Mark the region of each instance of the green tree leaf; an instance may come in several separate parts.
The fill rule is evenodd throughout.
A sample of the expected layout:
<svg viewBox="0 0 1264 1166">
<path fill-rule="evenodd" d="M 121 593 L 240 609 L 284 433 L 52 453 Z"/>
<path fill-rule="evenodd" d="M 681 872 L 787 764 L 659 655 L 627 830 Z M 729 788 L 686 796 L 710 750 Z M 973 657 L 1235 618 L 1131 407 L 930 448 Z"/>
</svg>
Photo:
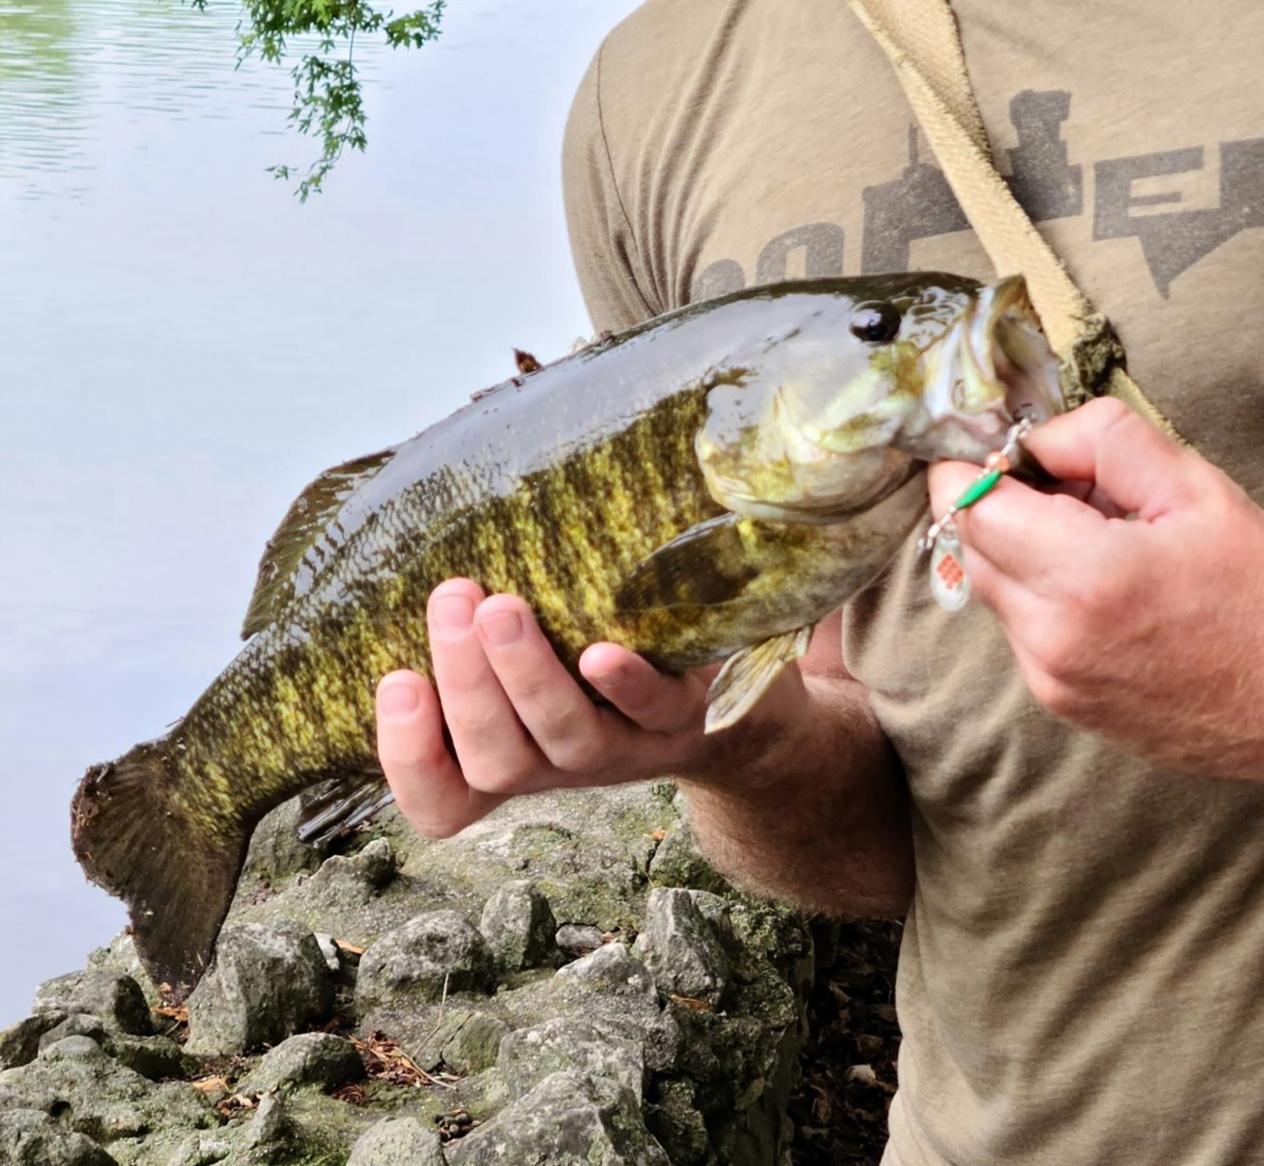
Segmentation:
<svg viewBox="0 0 1264 1166">
<path fill-rule="evenodd" d="M 321 155 L 303 171 L 281 164 L 268 168 L 273 175 L 283 180 L 299 177 L 296 192 L 301 202 L 323 189 L 324 180 L 347 148 L 363 151 L 368 142 L 362 88 L 355 61 L 356 40 L 379 36 L 392 48 L 418 48 L 436 37 L 447 0 L 432 0 L 417 10 L 400 15 L 377 8 L 370 0 L 242 0 L 242 17 L 238 29 L 238 65 L 254 55 L 267 63 L 280 64 L 289 54 L 288 38 L 315 38 L 314 47 L 305 44 L 291 70 L 294 85 L 293 104 L 289 119 L 301 133 L 315 136 L 321 144 Z M 193 8 L 203 11 L 211 0 L 187 0 Z"/>
</svg>

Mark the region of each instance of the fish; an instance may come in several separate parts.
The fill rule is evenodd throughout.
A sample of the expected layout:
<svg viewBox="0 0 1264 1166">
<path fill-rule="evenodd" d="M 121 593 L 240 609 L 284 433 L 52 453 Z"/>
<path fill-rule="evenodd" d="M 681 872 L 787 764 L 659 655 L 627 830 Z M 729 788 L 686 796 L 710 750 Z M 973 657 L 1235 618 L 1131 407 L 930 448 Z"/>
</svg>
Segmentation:
<svg viewBox="0 0 1264 1166">
<path fill-rule="evenodd" d="M 614 640 L 672 674 L 723 661 L 709 694 L 707 731 L 723 731 L 738 721 L 807 645 L 813 626 L 879 574 L 926 513 L 926 463 L 942 457 L 984 462 L 1020 415 L 1040 422 L 1062 409 L 1056 364 L 1019 276 L 987 285 L 945 273 L 904 273 L 771 284 L 684 307 L 510 379 L 408 441 L 329 469 L 304 489 L 265 548 L 243 626 L 244 648 L 166 734 L 86 772 L 71 804 L 73 851 L 89 878 L 127 903 L 139 959 L 170 999 L 183 999 L 202 978 L 230 905 L 254 827 L 269 810 L 304 790 L 312 790 L 301 834 L 316 842 L 368 819 L 391 800 L 375 751 L 374 690 L 381 675 L 405 666 L 430 675 L 425 607 L 432 588 L 451 576 L 468 576 L 491 592 L 515 592 L 531 603 L 543 632 L 573 674 L 587 644 Z"/>
</svg>

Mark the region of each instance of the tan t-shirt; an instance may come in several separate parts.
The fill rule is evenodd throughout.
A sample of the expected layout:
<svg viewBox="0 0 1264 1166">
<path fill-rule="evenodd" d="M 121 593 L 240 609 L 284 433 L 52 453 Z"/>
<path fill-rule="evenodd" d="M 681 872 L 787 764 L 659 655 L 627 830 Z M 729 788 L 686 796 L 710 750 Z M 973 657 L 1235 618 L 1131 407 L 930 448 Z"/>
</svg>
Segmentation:
<svg viewBox="0 0 1264 1166">
<path fill-rule="evenodd" d="M 912 551 L 849 608 L 843 649 L 901 757 L 912 794 L 917 885 L 900 962 L 897 1003 L 905 1036 L 886 1163 L 1206 1166 L 1264 1162 L 1264 785 L 1165 774 L 1047 716 L 1029 697 L 992 615 L 978 606 L 951 617 L 933 605 Z M 925 146 L 887 62 L 841 0 L 650 0 L 609 36 L 577 96 L 565 144 L 566 191 L 576 260 L 596 328 L 613 330 L 711 294 L 780 278 L 924 268 L 988 277 L 992 272 Z M 1025 0 L 955 0 L 967 58 L 1000 167 L 1081 286 L 1119 326 L 1136 378 L 1202 451 L 1264 500 L 1264 6 L 1257 0 Z"/>
</svg>

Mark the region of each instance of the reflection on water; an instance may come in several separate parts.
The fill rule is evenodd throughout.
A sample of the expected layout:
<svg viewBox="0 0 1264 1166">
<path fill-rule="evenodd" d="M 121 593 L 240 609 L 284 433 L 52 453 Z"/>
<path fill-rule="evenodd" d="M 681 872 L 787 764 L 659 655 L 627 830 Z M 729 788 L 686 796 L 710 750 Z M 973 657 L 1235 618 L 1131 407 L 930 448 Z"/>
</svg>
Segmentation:
<svg viewBox="0 0 1264 1166">
<path fill-rule="evenodd" d="M 136 126 L 153 117 L 166 123 L 202 119 L 231 119 L 244 107 L 273 111 L 274 134 L 285 135 L 290 93 L 288 70 L 250 61 L 237 71 L 235 47 L 239 10 L 233 3 L 213 2 L 202 13 L 177 0 L 0 0 L 0 183 L 17 180 L 16 198 L 30 199 L 53 190 L 81 195 L 89 188 L 83 176 L 101 163 L 94 148 L 104 122 L 116 117 Z M 355 52 L 362 78 L 375 82 L 381 48 L 361 43 Z M 292 41 L 292 50 L 302 52 L 305 41 Z"/>
<path fill-rule="evenodd" d="M 86 885 L 69 852 L 67 805 L 83 770 L 163 731 L 240 648 L 238 632 L 261 548 L 297 491 L 321 468 L 404 438 L 511 372 L 511 346 L 557 356 L 586 328 L 561 217 L 558 148 L 570 97 L 599 39 L 637 0 L 466 0 L 450 6 L 441 40 L 413 54 L 356 46 L 368 73 L 369 153 L 343 159 L 323 196 L 302 207 L 265 167 L 313 159 L 316 145 L 287 131 L 289 71 L 252 62 L 236 72 L 236 0 L 214 0 L 204 15 L 171 0 L 0 0 L 0 813 L 0 934 L 10 941 L 0 965 L 0 1028 L 22 1017 L 38 981 L 83 965 L 85 953 L 123 925 L 119 906 Z"/>
</svg>

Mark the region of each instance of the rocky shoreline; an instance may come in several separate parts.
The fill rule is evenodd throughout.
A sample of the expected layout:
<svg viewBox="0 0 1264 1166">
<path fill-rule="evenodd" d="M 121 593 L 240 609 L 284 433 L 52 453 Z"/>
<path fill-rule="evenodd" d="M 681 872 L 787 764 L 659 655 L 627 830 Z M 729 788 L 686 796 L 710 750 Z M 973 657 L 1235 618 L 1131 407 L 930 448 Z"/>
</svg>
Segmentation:
<svg viewBox="0 0 1264 1166">
<path fill-rule="evenodd" d="M 570 1166 L 803 1166 L 790 1116 L 819 956 L 832 956 L 839 929 L 815 925 L 787 908 L 745 897 L 728 885 L 700 856 L 671 783 L 518 798 L 453 840 L 418 839 L 393 810 L 330 854 L 307 849 L 293 836 L 298 804 L 281 806 L 259 829 L 212 969 L 182 1009 L 164 1008 L 141 971 L 127 935 L 92 955 L 87 969 L 43 985 L 26 1020 L 0 1034 L 0 1166 L 481 1166 L 485 1163 Z M 880 1124 L 889 1087 L 869 1066 L 835 1066 L 841 1090 L 861 1089 Z M 877 1160 L 864 1145 L 840 1161 Z"/>
</svg>

